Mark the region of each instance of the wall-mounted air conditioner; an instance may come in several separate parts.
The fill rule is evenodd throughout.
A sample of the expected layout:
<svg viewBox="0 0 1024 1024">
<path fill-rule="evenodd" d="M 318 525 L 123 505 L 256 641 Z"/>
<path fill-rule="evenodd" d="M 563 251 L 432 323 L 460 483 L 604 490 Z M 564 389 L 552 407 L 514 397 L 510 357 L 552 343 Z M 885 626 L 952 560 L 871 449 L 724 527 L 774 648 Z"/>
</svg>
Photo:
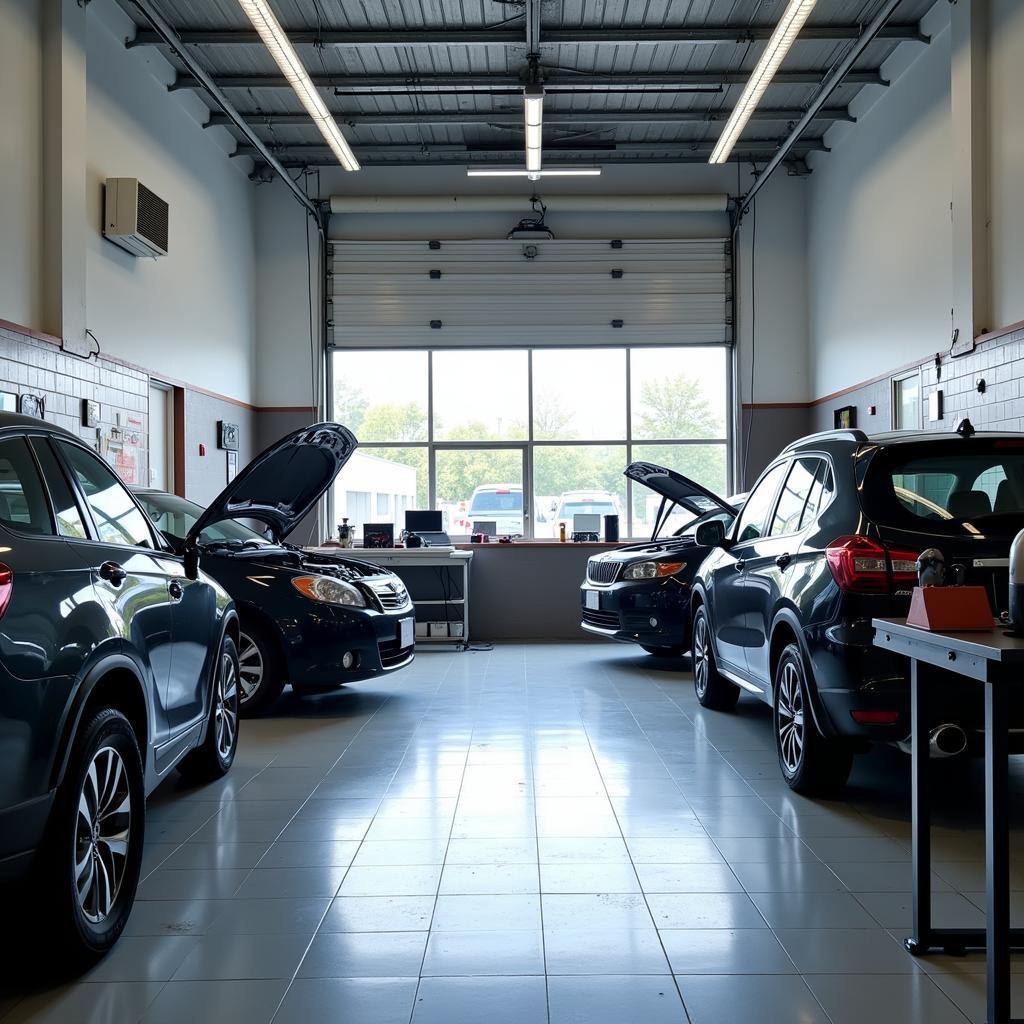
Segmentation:
<svg viewBox="0 0 1024 1024">
<path fill-rule="evenodd" d="M 156 257 L 166 255 L 168 250 L 169 205 L 134 178 L 106 178 L 103 234 L 109 240 L 136 256 Z"/>
</svg>

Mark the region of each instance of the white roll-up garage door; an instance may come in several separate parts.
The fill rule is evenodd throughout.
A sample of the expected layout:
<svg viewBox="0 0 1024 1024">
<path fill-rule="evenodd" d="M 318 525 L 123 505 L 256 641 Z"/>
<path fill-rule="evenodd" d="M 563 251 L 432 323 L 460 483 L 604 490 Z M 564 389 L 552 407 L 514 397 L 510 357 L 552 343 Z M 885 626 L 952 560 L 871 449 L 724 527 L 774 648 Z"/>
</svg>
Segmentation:
<svg viewBox="0 0 1024 1024">
<path fill-rule="evenodd" d="M 329 293 L 332 342 L 336 347 L 401 347 L 692 344 L 731 344 L 731 253 L 728 239 L 646 240 L 516 240 L 400 241 L 332 241 Z"/>
</svg>

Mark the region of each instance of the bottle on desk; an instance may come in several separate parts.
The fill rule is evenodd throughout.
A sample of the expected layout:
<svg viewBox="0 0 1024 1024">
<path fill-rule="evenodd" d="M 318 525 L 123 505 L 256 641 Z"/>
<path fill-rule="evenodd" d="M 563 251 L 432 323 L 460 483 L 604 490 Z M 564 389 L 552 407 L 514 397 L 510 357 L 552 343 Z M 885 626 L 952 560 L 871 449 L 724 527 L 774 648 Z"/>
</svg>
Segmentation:
<svg viewBox="0 0 1024 1024">
<path fill-rule="evenodd" d="M 567 538 L 566 531 L 566 526 L 565 522 L 559 522 L 559 539 L 561 543 L 565 543 Z"/>
</svg>

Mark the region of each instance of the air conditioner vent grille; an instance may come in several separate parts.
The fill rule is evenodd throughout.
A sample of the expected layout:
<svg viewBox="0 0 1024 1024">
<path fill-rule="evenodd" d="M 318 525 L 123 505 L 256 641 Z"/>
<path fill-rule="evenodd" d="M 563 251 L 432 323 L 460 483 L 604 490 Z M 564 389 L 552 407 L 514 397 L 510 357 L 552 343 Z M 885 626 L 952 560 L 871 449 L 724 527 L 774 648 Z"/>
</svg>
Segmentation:
<svg viewBox="0 0 1024 1024">
<path fill-rule="evenodd" d="M 164 251 L 168 251 L 168 237 L 169 207 L 167 202 L 161 199 L 140 182 L 138 186 L 138 214 L 137 231 L 155 243 Z"/>
</svg>

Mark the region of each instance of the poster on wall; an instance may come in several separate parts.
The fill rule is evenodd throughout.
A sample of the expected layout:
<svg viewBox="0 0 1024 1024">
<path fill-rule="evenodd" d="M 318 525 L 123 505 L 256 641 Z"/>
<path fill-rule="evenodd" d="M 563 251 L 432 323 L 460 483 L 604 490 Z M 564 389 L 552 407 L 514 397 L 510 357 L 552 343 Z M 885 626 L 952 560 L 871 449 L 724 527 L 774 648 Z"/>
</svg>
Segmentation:
<svg viewBox="0 0 1024 1024">
<path fill-rule="evenodd" d="M 857 411 L 856 406 L 848 406 L 839 408 L 834 411 L 834 429 L 851 429 L 856 427 L 856 415 Z"/>
<path fill-rule="evenodd" d="M 226 477 L 227 483 L 231 483 L 235 478 L 237 474 L 237 452 L 230 450 L 226 452 Z"/>
<path fill-rule="evenodd" d="M 238 424 L 233 423 L 226 421 L 218 421 L 218 446 L 222 449 L 230 451 L 237 451 L 240 445 L 239 430 Z"/>
</svg>

